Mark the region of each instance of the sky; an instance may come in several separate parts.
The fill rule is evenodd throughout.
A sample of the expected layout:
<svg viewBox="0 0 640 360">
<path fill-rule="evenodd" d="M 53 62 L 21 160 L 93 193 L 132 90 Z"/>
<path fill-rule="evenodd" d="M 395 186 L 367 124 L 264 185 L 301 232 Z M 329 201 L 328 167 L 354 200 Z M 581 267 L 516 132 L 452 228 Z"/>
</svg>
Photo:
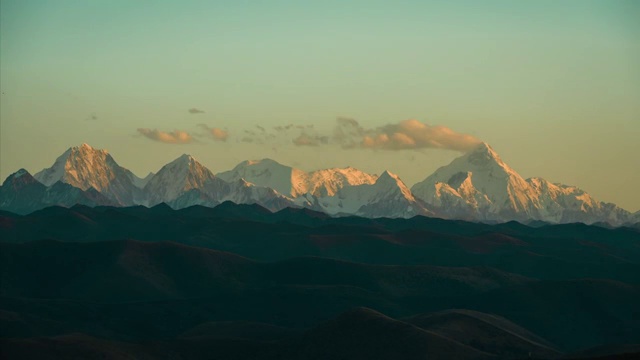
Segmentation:
<svg viewBox="0 0 640 360">
<path fill-rule="evenodd" d="M 242 160 L 268 158 L 306 170 L 350 166 L 373 173 L 391 170 L 411 186 L 461 154 L 478 141 L 488 142 L 522 177 L 543 177 L 550 181 L 579 186 L 601 201 L 613 202 L 630 211 L 640 210 L 640 25 L 640 0 L 502 1 L 141 1 L 1 0 L 0 13 L 0 178 L 24 167 L 33 173 L 49 166 L 69 147 L 85 143 L 108 150 L 120 164 L 142 177 L 184 153 L 192 155 L 214 172 L 227 171 Z"/>
</svg>

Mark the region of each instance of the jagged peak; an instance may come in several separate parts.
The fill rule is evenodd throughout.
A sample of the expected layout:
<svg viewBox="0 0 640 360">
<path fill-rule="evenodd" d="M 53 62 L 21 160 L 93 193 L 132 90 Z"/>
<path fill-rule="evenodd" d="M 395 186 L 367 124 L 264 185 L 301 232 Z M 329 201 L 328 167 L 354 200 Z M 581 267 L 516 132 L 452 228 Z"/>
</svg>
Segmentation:
<svg viewBox="0 0 640 360">
<path fill-rule="evenodd" d="M 475 148 L 475 149 L 471 151 L 493 151 L 493 148 L 486 142 L 480 142 Z"/>
<path fill-rule="evenodd" d="M 149 183 L 153 182 L 156 178 L 156 175 L 167 176 L 172 176 L 170 175 L 166 175 L 176 172 L 182 173 L 184 174 L 197 172 L 198 173 L 203 172 L 208 174 L 211 172 L 206 167 L 199 162 L 192 156 L 188 154 L 183 154 L 169 163 L 165 165 L 155 174 L 149 179 Z M 213 174 L 210 175 L 214 176 Z"/>
<path fill-rule="evenodd" d="M 480 154 L 493 158 L 499 159 L 499 155 L 497 153 L 489 144 L 485 142 L 481 142 L 475 149 L 470 152 L 470 154 Z"/>
<path fill-rule="evenodd" d="M 413 199 L 413 196 L 408 188 L 404 183 L 399 177 L 399 176 L 386 170 L 378 178 L 375 183 L 377 185 L 383 185 L 392 186 L 395 188 L 399 188 L 404 195 L 409 199 Z"/>
<path fill-rule="evenodd" d="M 24 175 L 29 174 L 30 176 L 30 174 L 26 169 L 22 168 L 10 175 L 11 176 L 15 177 L 13 178 L 18 178 Z"/>
<path fill-rule="evenodd" d="M 104 149 L 97 149 L 93 147 L 86 143 L 82 143 L 81 145 L 71 147 L 64 153 L 78 153 L 76 152 L 85 153 L 93 153 L 98 152 L 106 154 L 108 154 L 108 151 Z"/>
<path fill-rule="evenodd" d="M 390 177 L 393 177 L 392 173 L 387 170 L 385 170 L 381 173 L 380 178 Z"/>
<path fill-rule="evenodd" d="M 2 185 L 7 185 L 13 183 L 19 182 L 22 183 L 26 183 L 37 182 L 37 181 L 26 169 L 22 168 L 17 171 L 9 175 L 5 180 Z"/>
<path fill-rule="evenodd" d="M 16 179 L 21 177 L 25 175 L 27 175 L 31 176 L 31 175 L 26 169 L 22 168 L 11 174 L 6 178 L 5 182 L 10 179 Z"/>
<path fill-rule="evenodd" d="M 512 172 L 511 168 L 504 162 L 496 151 L 488 144 L 483 142 L 477 147 L 472 151 L 463 156 L 462 159 L 464 159 L 469 163 L 482 168 L 494 164 L 508 171 L 508 172 Z"/>
<path fill-rule="evenodd" d="M 400 181 L 399 177 L 395 174 L 390 172 L 387 170 L 386 170 L 378 177 L 378 181 L 386 181 L 391 180 L 396 181 Z"/>
<path fill-rule="evenodd" d="M 189 154 L 183 154 L 171 162 L 170 161 L 169 165 L 173 164 L 174 165 L 183 164 L 187 164 L 188 165 L 192 163 L 199 163 L 194 157 Z"/>
</svg>

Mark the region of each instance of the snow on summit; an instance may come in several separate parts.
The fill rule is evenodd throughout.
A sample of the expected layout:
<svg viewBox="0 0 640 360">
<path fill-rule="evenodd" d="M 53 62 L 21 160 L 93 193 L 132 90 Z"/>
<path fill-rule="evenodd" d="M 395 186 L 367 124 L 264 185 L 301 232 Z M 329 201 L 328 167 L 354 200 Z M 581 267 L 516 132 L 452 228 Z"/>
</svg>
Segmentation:
<svg viewBox="0 0 640 360">
<path fill-rule="evenodd" d="M 147 205 L 152 206 L 162 202 L 168 202 L 175 199 L 184 192 L 193 189 L 198 189 L 202 188 L 210 181 L 215 179 L 215 175 L 190 155 L 184 154 L 161 168 L 147 183 L 144 188 L 147 200 Z"/>
<path fill-rule="evenodd" d="M 482 143 L 476 149 L 454 160 L 449 164 L 438 169 L 424 180 L 414 185 L 411 190 L 415 196 L 435 208 L 445 217 L 485 221 L 504 221 L 517 220 L 521 221 L 540 220 L 554 223 L 579 221 L 589 223 L 600 221 L 619 223 L 624 216 L 621 210 L 612 209 L 614 215 L 604 215 L 603 204 L 596 201 L 583 191 L 569 186 L 552 184 L 544 179 L 534 178 L 526 180 L 504 162 L 496 152 L 487 143 Z"/>
<path fill-rule="evenodd" d="M 151 206 L 164 202 L 177 209 L 194 205 L 215 206 L 225 201 L 247 204 L 257 203 L 273 211 L 288 207 L 304 207 L 334 215 L 355 215 L 369 217 L 408 217 L 423 215 L 474 221 L 501 222 L 515 220 L 525 222 L 536 220 L 554 223 L 581 222 L 587 223 L 604 222 L 617 225 L 639 222 L 640 213 L 632 214 L 614 205 L 598 201 L 577 187 L 553 183 L 541 178 L 524 179 L 502 159 L 490 145 L 482 142 L 473 150 L 455 159 L 410 188 L 395 174 L 385 170 L 380 176 L 369 174 L 352 167 L 324 169 L 308 172 L 285 165 L 271 159 L 244 161 L 230 170 L 215 175 L 190 155 L 184 154 L 142 179 L 120 166 L 106 150 L 96 149 L 86 144 L 69 148 L 49 167 L 31 176 L 23 169 L 8 177 L 2 190 L 13 199 L 33 199 L 35 195 L 19 196 L 29 186 L 33 193 L 46 191 L 37 187 L 53 188 L 57 199 L 84 199 L 90 203 L 123 206 L 138 204 Z M 24 205 L 17 200 L 11 204 L 22 211 L 35 210 L 44 203 L 38 200 Z M 78 189 L 87 193 L 77 193 Z"/>
<path fill-rule="evenodd" d="M 95 149 L 87 144 L 68 148 L 62 155 L 57 158 L 52 166 L 35 174 L 35 178 L 46 186 L 50 186 L 59 181 L 84 190 L 93 188 L 121 205 L 130 205 L 134 203 L 136 188 L 133 181 L 135 175 L 128 170 L 118 165 L 109 153 L 105 150 Z"/>
<path fill-rule="evenodd" d="M 333 196 L 342 187 L 366 184 L 373 184 L 378 177 L 350 167 L 326 169 L 309 172 L 287 166 L 270 159 L 241 162 L 234 169 L 217 174 L 220 178 L 226 181 L 232 181 L 243 179 L 257 185 L 271 188 L 284 195 L 295 198 L 309 193 L 315 196 Z"/>
</svg>

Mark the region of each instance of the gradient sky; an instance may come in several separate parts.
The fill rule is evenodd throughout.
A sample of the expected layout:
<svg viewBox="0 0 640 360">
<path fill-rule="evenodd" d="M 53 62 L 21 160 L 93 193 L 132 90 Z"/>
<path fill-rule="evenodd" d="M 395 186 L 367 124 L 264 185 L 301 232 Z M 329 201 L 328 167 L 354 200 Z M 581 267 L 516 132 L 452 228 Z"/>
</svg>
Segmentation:
<svg viewBox="0 0 640 360">
<path fill-rule="evenodd" d="M 23 166 L 33 173 L 47 167 L 67 148 L 85 142 L 109 150 L 120 164 L 143 176 L 183 153 L 190 153 L 215 172 L 226 170 L 243 160 L 268 157 L 306 170 L 349 165 L 377 174 L 388 168 L 411 186 L 461 154 L 457 151 L 437 149 L 390 150 L 344 149 L 339 146 L 294 146 L 295 129 L 263 144 L 241 142 L 258 125 L 272 132 L 275 126 L 312 125 L 315 135 L 331 134 L 339 116 L 356 119 L 363 127 L 374 128 L 410 119 L 433 125 L 441 125 L 488 142 L 520 174 L 578 186 L 600 199 L 636 212 L 640 205 L 640 1 L 355 1 L 194 1 L 68 1 L 4 0 L 0 1 L 0 175 L 3 179 Z M 194 143 L 169 144 L 147 138 L 136 129 L 168 132 L 179 130 L 193 135 Z M 207 129 L 199 124 L 229 132 L 225 142 L 199 135 Z M 201 109 L 204 113 L 191 114 L 188 109 Z"/>
</svg>

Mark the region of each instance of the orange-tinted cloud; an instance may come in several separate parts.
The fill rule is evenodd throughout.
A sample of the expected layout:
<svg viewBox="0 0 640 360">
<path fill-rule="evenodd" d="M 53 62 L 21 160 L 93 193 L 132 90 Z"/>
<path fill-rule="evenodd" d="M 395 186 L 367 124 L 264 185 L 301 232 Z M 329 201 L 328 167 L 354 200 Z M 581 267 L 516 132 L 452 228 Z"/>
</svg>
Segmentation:
<svg viewBox="0 0 640 360">
<path fill-rule="evenodd" d="M 138 128 L 137 132 L 150 139 L 161 142 L 171 144 L 185 144 L 194 142 L 193 137 L 188 133 L 184 131 L 179 130 L 175 130 L 171 132 L 166 132 L 155 129 L 143 128 Z"/>
<path fill-rule="evenodd" d="M 227 140 L 229 135 L 228 131 L 218 128 L 211 128 L 209 130 L 212 137 L 215 141 L 225 141 Z"/>
<path fill-rule="evenodd" d="M 208 136 L 209 136 L 215 141 L 219 141 L 226 142 L 229 136 L 229 132 L 226 130 L 219 128 L 212 128 L 205 124 L 199 124 L 199 126 L 205 130 Z"/>
<path fill-rule="evenodd" d="M 475 137 L 467 134 L 459 133 L 445 126 L 432 126 L 414 119 L 401 121 L 395 124 L 390 124 L 372 129 L 366 129 L 353 119 L 339 118 L 334 137 L 336 141 L 346 148 L 363 148 L 387 150 L 419 149 L 428 148 L 437 148 L 453 150 L 464 152 L 474 149 L 481 141 Z"/>
</svg>

